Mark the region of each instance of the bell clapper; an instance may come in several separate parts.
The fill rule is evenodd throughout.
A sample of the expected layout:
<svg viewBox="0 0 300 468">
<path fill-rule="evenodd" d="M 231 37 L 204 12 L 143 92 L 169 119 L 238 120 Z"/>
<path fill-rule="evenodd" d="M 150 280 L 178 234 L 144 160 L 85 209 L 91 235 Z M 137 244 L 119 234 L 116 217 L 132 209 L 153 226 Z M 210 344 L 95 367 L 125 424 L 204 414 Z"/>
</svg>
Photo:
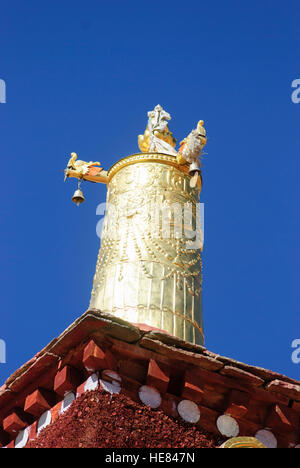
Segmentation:
<svg viewBox="0 0 300 468">
<path fill-rule="evenodd" d="M 199 174 L 198 170 L 197 172 L 196 170 L 195 172 L 191 178 L 190 181 L 190 186 L 191 188 L 195 188 L 196 187 Z"/>
<path fill-rule="evenodd" d="M 81 189 L 81 185 L 82 179 L 78 179 L 78 186 L 77 191 L 76 189 L 73 195 L 72 200 L 77 206 L 78 206 L 84 202 L 85 200 L 83 193 Z"/>
</svg>

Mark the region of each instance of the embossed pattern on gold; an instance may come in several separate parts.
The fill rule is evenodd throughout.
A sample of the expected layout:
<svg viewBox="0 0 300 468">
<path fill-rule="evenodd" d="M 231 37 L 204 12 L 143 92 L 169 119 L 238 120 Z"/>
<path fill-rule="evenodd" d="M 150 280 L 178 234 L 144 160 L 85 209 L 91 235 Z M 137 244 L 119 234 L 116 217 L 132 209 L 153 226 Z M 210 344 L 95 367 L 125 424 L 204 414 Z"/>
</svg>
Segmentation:
<svg viewBox="0 0 300 468">
<path fill-rule="evenodd" d="M 247 448 L 255 448 L 264 449 L 266 448 L 262 442 L 261 442 L 257 439 L 253 437 L 236 437 L 228 440 L 219 448 L 227 448 L 225 449 L 232 448 L 236 448 L 240 449 Z"/>
<path fill-rule="evenodd" d="M 166 331 L 187 341 L 200 344 L 204 343 L 202 316 L 202 268 L 201 249 L 188 249 L 190 241 L 185 235 L 183 225 L 183 217 L 179 218 L 170 208 L 175 204 L 183 209 L 187 203 L 194 208 L 199 201 L 201 186 L 201 179 L 195 190 L 190 187 L 190 176 L 176 165 L 176 157 L 154 153 L 153 154 L 133 155 L 121 160 L 108 171 L 108 191 L 107 198 L 108 210 L 105 216 L 100 249 L 96 267 L 90 306 L 109 312 L 134 323 L 143 323 Z M 155 206 L 163 207 L 168 215 L 170 222 L 170 232 L 166 233 L 162 219 L 156 224 Z M 183 236 L 178 238 L 175 228 L 182 228 Z M 195 214 L 192 228 L 195 229 Z"/>
</svg>

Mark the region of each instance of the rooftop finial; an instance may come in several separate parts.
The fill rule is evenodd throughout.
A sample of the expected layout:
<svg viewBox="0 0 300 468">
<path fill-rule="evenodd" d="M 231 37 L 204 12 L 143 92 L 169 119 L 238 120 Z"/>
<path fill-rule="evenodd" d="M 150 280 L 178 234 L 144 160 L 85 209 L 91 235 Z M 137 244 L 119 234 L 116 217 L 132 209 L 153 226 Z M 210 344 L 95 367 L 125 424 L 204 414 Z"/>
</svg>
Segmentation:
<svg viewBox="0 0 300 468">
<path fill-rule="evenodd" d="M 148 123 L 144 135 L 138 135 L 138 143 L 139 147 L 142 152 L 161 152 L 177 156 L 177 153 L 174 149 L 176 145 L 176 140 L 173 136 L 168 127 L 168 123 L 171 119 L 171 115 L 167 112 L 158 104 L 153 111 L 148 111 Z"/>
</svg>

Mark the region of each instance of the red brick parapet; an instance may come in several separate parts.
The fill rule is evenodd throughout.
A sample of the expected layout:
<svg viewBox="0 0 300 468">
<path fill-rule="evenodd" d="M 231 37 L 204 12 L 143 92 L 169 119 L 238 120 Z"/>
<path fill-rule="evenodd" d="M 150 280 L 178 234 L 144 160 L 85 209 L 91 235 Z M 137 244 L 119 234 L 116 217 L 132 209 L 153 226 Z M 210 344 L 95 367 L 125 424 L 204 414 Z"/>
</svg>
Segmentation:
<svg viewBox="0 0 300 468">
<path fill-rule="evenodd" d="M 193 345 L 161 332 L 138 327 L 108 314 L 95 310 L 89 310 L 56 339 L 10 377 L 0 389 L 0 445 L 14 446 L 14 440 L 23 435 L 22 431 L 30 426 L 29 441 L 41 418 L 50 410 L 52 423 L 61 409 L 66 392 L 80 393 L 85 386 L 85 382 L 92 374 L 105 372 L 103 379 L 105 389 L 116 388 L 136 402 L 141 402 L 141 387 L 146 388 L 146 401 L 154 401 L 168 416 L 187 420 L 200 417 L 196 424 L 205 431 L 228 438 L 238 435 L 252 437 L 258 434 L 280 447 L 291 447 L 299 444 L 300 414 L 300 383 L 270 371 L 241 363 L 215 354 L 198 345 Z"/>
</svg>

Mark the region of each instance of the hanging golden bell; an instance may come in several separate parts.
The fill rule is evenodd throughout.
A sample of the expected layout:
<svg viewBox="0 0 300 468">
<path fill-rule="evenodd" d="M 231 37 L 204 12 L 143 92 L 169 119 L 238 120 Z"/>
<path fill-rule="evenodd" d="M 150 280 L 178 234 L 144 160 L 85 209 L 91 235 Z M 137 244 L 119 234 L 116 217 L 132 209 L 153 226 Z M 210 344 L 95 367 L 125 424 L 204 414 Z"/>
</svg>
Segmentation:
<svg viewBox="0 0 300 468">
<path fill-rule="evenodd" d="M 85 200 L 83 193 L 81 190 L 81 189 L 78 188 L 74 193 L 72 199 L 73 202 L 78 206 L 84 202 Z"/>
<path fill-rule="evenodd" d="M 201 171 L 201 164 L 199 160 L 198 159 L 194 161 L 190 164 L 189 170 L 189 174 L 194 176 L 195 172 Z"/>
</svg>

